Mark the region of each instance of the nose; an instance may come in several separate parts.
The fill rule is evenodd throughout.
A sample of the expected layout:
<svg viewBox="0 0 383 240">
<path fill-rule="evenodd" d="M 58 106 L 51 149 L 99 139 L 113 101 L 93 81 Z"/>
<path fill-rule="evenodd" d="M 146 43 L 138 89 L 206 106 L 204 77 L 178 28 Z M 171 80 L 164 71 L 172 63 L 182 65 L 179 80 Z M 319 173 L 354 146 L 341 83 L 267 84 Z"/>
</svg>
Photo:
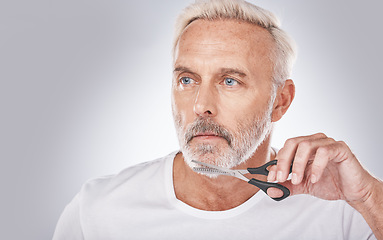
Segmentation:
<svg viewBox="0 0 383 240">
<path fill-rule="evenodd" d="M 194 113 L 197 115 L 201 117 L 214 117 L 217 113 L 216 105 L 216 101 L 217 101 L 215 92 L 212 86 L 201 84 L 199 87 L 196 97 L 194 105 Z"/>
</svg>

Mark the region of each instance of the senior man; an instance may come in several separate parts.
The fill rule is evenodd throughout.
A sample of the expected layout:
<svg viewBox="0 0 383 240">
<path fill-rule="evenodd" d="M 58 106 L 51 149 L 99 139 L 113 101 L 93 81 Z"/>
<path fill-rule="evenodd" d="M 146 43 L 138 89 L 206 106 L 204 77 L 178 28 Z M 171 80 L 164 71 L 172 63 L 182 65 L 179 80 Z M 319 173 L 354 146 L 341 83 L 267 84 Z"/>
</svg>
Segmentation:
<svg viewBox="0 0 383 240">
<path fill-rule="evenodd" d="M 383 184 L 364 169 L 345 143 L 336 141 L 321 133 L 287 140 L 283 148 L 276 152 L 270 145 L 272 124 L 282 118 L 293 100 L 295 91 L 294 83 L 289 77 L 295 56 L 293 43 L 284 31 L 279 28 L 277 19 L 268 11 L 240 0 L 199 1 L 185 9 L 177 20 L 174 48 L 174 62 L 172 92 L 172 108 L 181 150 L 159 159 L 128 168 L 116 175 L 89 181 L 65 209 L 56 228 L 54 239 L 287 239 L 383 239 Z M 271 197 L 281 197 L 278 189 L 269 188 L 267 195 L 254 186 L 233 177 L 195 173 L 192 168 L 197 166 L 192 160 L 235 169 L 243 169 L 262 165 L 275 158 L 279 162 L 270 168 L 269 176 L 258 179 L 265 181 L 278 181 L 290 190 L 291 196 L 281 201 L 274 201 Z M 293 162 L 291 179 L 287 178 Z"/>
</svg>

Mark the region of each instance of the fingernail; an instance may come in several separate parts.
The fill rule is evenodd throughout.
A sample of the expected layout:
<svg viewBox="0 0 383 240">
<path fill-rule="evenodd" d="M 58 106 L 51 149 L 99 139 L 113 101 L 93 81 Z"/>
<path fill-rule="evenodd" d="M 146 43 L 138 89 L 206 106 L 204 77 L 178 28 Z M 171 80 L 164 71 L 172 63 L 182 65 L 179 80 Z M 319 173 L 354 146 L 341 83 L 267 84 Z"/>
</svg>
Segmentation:
<svg viewBox="0 0 383 240">
<path fill-rule="evenodd" d="M 267 180 L 271 182 L 271 181 L 275 181 L 275 171 L 270 171 L 268 175 Z"/>
<path fill-rule="evenodd" d="M 293 184 L 297 184 L 298 182 L 298 177 L 296 173 L 292 173 L 291 180 L 291 181 Z"/>
<path fill-rule="evenodd" d="M 317 178 L 313 173 L 311 176 L 311 183 L 316 183 L 317 179 Z"/>
<path fill-rule="evenodd" d="M 282 181 L 283 175 L 282 171 L 278 171 L 277 174 L 277 181 L 280 182 Z"/>
</svg>

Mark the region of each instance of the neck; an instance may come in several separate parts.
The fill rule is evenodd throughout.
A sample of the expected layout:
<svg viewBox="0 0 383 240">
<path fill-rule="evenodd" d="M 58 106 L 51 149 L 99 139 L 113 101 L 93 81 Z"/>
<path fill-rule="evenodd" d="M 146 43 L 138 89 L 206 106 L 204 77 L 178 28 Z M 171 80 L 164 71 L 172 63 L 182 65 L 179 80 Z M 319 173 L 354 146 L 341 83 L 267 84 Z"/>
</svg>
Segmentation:
<svg viewBox="0 0 383 240">
<path fill-rule="evenodd" d="M 234 177 L 221 175 L 216 178 L 211 178 L 194 172 L 185 162 L 181 153 L 176 155 L 174 161 L 173 172 L 174 186 L 176 197 L 183 202 L 191 206 L 202 210 L 211 211 L 221 211 L 230 209 L 238 206 L 242 204 L 255 194 L 259 189 L 254 186 Z M 254 155 L 249 159 L 247 161 L 236 167 L 236 169 L 243 169 L 260 166 L 276 157 L 270 146 L 270 140 L 268 136 L 263 143 L 258 148 Z M 256 177 L 261 180 L 266 181 L 266 176 Z"/>
</svg>

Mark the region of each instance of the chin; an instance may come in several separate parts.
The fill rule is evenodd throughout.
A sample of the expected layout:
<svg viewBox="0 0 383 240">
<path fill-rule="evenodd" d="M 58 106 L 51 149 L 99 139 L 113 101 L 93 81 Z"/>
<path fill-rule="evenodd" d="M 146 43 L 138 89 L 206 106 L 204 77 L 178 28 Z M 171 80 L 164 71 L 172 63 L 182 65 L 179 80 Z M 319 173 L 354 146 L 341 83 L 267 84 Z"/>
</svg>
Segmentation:
<svg viewBox="0 0 383 240">
<path fill-rule="evenodd" d="M 215 160 L 214 162 L 215 156 L 212 155 L 214 154 L 205 154 L 198 156 L 191 154 L 191 157 L 188 153 L 182 152 L 184 161 L 188 167 L 190 167 L 193 171 L 193 168 L 198 167 L 196 168 L 201 167 L 201 166 L 193 162 L 192 161 L 192 160 L 196 160 L 202 162 L 208 163 L 211 164 L 216 165 Z M 197 173 L 204 176 L 208 177 L 212 179 L 216 179 L 219 175 L 220 174 L 209 173 L 195 172 Z"/>
<path fill-rule="evenodd" d="M 200 148 L 195 149 L 191 148 L 187 148 L 182 151 L 183 157 L 186 164 L 191 168 L 196 167 L 200 166 L 190 161 L 195 160 L 211 164 L 222 167 L 228 168 L 232 168 L 244 162 L 243 159 L 237 157 L 237 154 L 229 149 L 222 150 L 218 148 L 216 149 L 206 148 L 205 145 L 202 149 Z M 218 176 L 213 174 L 211 175 Z"/>
</svg>

